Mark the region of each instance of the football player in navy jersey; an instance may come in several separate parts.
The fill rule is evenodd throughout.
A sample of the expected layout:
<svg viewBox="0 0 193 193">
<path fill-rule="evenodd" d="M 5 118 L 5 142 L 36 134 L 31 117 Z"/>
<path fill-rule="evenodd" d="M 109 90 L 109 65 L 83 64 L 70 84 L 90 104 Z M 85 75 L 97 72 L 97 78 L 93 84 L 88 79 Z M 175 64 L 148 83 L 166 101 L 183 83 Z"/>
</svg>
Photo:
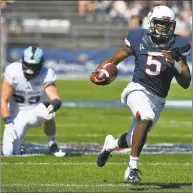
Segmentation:
<svg viewBox="0 0 193 193">
<path fill-rule="evenodd" d="M 114 63 L 112 64 L 117 65 L 128 56 L 135 55 L 135 65 L 132 82 L 128 84 L 121 94 L 121 101 L 130 108 L 134 116 L 133 122 L 128 133 L 123 133 L 117 140 L 111 135 L 106 136 L 103 148 L 97 158 L 97 165 L 100 167 L 104 166 L 108 159 L 111 152 L 116 148 L 126 148 L 131 147 L 130 159 L 128 167 L 125 172 L 124 177 L 125 181 L 134 182 L 138 182 L 140 181 L 138 165 L 139 157 L 146 140 L 148 132 L 152 129 L 159 117 L 162 110 L 163 110 L 172 79 L 175 78 L 180 86 L 185 89 L 189 87 L 191 79 L 190 71 L 185 57 L 190 54 L 191 50 L 190 42 L 183 37 L 174 34 L 176 24 L 174 12 L 166 6 L 157 6 L 152 9 L 148 15 L 149 27 L 148 29 L 134 29 L 129 32 L 125 39 L 125 45 L 116 53 L 102 62 L 90 76 L 90 80 L 97 85 L 106 85 L 105 80 L 98 80 L 96 76 L 98 69 L 107 63 Z"/>
</svg>

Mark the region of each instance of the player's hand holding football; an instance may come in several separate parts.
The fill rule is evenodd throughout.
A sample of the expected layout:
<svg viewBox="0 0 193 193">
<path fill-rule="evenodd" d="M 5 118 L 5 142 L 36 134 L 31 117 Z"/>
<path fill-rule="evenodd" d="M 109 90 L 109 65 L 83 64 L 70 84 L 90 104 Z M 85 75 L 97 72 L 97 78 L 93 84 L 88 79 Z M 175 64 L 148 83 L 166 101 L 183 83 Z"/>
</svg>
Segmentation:
<svg viewBox="0 0 193 193">
<path fill-rule="evenodd" d="M 174 65 L 175 63 L 173 58 L 172 57 L 171 53 L 165 50 L 162 50 L 162 53 L 164 57 L 166 60 L 166 61 L 170 67 L 174 67 Z"/>
<path fill-rule="evenodd" d="M 100 70 L 95 70 L 97 71 L 92 72 L 89 78 L 90 78 L 90 79 L 94 84 L 99 85 L 105 85 L 106 84 L 106 80 L 104 79 L 99 79 L 101 80 L 97 79 L 97 74 L 99 71 Z"/>
</svg>

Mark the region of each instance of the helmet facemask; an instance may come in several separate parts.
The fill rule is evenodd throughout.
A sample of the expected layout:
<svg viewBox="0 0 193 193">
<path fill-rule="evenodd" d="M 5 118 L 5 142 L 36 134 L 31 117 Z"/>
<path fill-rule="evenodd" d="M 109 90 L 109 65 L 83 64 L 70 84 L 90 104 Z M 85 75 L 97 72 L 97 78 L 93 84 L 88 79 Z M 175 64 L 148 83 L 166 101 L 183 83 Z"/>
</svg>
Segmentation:
<svg viewBox="0 0 193 193">
<path fill-rule="evenodd" d="M 27 63 L 23 61 L 22 64 L 23 71 L 26 78 L 29 80 L 37 76 L 40 72 L 43 65 L 43 63 L 39 64 L 33 64 Z"/>
<path fill-rule="evenodd" d="M 164 39 L 166 41 L 174 34 L 176 23 L 176 21 L 172 20 L 156 18 L 155 17 L 153 18 L 152 19 L 150 23 L 149 31 L 152 36 L 158 39 Z"/>
</svg>

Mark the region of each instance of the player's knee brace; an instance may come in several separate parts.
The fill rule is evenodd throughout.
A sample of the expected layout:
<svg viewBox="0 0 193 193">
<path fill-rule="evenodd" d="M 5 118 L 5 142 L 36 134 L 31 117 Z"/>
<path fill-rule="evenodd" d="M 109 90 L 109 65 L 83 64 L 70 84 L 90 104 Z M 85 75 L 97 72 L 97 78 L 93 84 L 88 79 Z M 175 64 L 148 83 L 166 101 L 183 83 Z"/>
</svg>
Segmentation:
<svg viewBox="0 0 193 193">
<path fill-rule="evenodd" d="M 118 140 L 118 146 L 121 148 L 128 148 L 129 147 L 127 143 L 126 136 L 127 138 L 127 133 L 125 133 L 121 135 Z"/>
</svg>

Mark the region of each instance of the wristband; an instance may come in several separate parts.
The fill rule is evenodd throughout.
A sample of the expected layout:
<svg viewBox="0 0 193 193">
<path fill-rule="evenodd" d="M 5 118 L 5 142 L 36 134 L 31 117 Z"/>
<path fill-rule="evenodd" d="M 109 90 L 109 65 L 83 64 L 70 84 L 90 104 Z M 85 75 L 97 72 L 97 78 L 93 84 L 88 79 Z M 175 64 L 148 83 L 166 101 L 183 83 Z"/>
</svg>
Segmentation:
<svg viewBox="0 0 193 193">
<path fill-rule="evenodd" d="M 179 63 L 175 62 L 174 67 L 176 71 L 176 75 L 179 76 L 181 76 L 183 74 L 183 70 L 182 69 L 178 64 Z"/>
<path fill-rule="evenodd" d="M 56 111 L 60 108 L 62 103 L 61 104 L 61 100 L 57 99 L 54 99 L 50 101 L 50 104 L 53 105 L 54 109 L 52 110 Z"/>
<path fill-rule="evenodd" d="M 47 108 L 51 103 L 49 101 L 44 101 L 43 103 Z"/>
<path fill-rule="evenodd" d="M 13 122 L 11 117 L 10 116 L 2 118 L 4 119 L 4 123 L 7 124 L 8 124 Z"/>
</svg>

